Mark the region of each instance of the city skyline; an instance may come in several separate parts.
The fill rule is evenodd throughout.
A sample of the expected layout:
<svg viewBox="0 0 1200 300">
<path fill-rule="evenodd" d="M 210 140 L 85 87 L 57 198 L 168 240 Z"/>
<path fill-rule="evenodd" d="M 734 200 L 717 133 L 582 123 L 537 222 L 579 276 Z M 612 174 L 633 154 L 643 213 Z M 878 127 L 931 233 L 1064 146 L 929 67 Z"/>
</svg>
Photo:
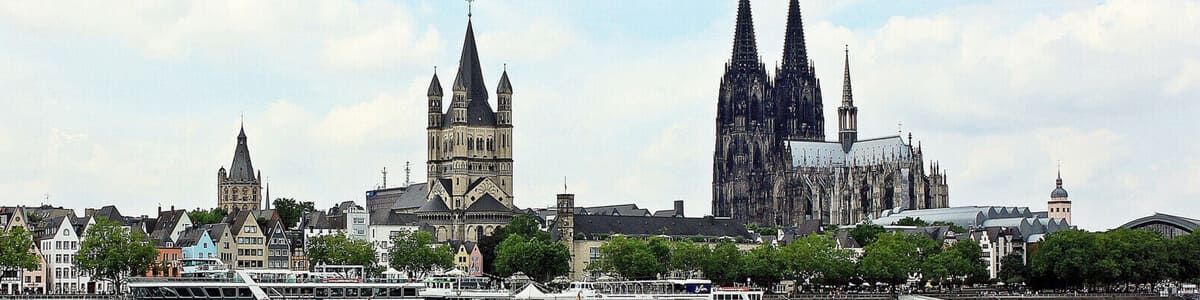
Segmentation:
<svg viewBox="0 0 1200 300">
<path fill-rule="evenodd" d="M 8 111 L 0 115 L 0 153 L 10 158 L 0 188 L 8 194 L 4 204 L 37 205 L 48 192 L 51 204 L 79 209 L 113 203 L 129 214 L 154 214 L 153 202 L 185 208 L 215 206 L 216 169 L 230 164 L 241 114 L 255 162 L 275 189 L 273 196 L 317 202 L 320 209 L 345 200 L 362 201 L 363 191 L 380 184 L 380 168 L 389 167 L 389 183 L 402 182 L 405 160 L 414 163 L 413 182 L 423 181 L 425 88 L 435 65 L 443 79 L 457 71 L 458 40 L 466 26 L 466 3 L 458 1 L 333 3 L 297 8 L 284 4 L 145 4 L 122 15 L 96 7 L 70 12 L 36 3 L 0 3 L 0 64 L 0 85 Z M 809 52 L 823 81 L 827 124 L 835 124 L 839 98 L 842 48 L 849 44 L 861 135 L 878 136 L 911 132 L 949 173 L 951 206 L 1000 205 L 1043 208 L 1053 187 L 1057 162 L 1062 161 L 1064 184 L 1076 204 L 1075 225 L 1090 230 L 1107 229 L 1155 211 L 1200 216 L 1200 209 L 1186 201 L 1200 195 L 1200 142 L 1186 138 L 1197 125 L 1186 117 L 1200 112 L 1200 105 L 1185 101 L 1200 95 L 1200 56 L 1194 36 L 1200 33 L 1200 5 L 1190 2 L 923 3 L 923 7 L 866 2 L 830 3 L 802 2 Z M 486 85 L 493 90 L 505 63 L 514 83 L 516 206 L 550 207 L 565 178 L 580 205 L 634 202 L 653 209 L 669 208 L 673 199 L 684 199 L 690 215 L 709 214 L 713 120 L 722 65 L 729 55 L 736 2 L 577 3 L 476 1 L 473 16 Z M 760 53 L 768 67 L 779 61 L 787 2 L 756 1 L 753 6 Z"/>
</svg>

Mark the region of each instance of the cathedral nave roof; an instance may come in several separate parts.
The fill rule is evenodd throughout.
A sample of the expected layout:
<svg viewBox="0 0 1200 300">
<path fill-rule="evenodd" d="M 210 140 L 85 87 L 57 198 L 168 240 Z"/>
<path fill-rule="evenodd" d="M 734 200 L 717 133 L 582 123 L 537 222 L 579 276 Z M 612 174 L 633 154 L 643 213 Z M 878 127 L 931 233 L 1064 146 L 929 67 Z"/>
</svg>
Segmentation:
<svg viewBox="0 0 1200 300">
<path fill-rule="evenodd" d="M 791 150 L 793 167 L 826 167 L 832 164 L 848 165 L 852 164 L 862 165 L 881 160 L 890 161 L 896 158 L 912 158 L 912 153 L 910 148 L 899 135 L 879 138 L 856 141 L 848 152 L 843 151 L 841 144 L 835 141 L 787 141 Z"/>
</svg>

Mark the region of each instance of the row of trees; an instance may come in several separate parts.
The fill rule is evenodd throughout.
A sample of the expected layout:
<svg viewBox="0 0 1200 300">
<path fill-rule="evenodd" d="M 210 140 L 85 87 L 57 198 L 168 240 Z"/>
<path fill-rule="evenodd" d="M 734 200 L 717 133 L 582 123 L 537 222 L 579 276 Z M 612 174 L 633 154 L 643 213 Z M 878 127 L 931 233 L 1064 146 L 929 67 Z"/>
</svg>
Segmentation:
<svg viewBox="0 0 1200 300">
<path fill-rule="evenodd" d="M 609 273 L 628 279 L 649 279 L 666 275 L 689 276 L 699 272 L 717 284 L 739 283 L 749 281 L 760 286 L 770 286 L 782 279 L 791 279 L 815 285 L 831 285 L 838 286 L 853 282 L 882 282 L 894 285 L 906 282 L 912 276 L 940 284 L 959 284 L 987 280 L 986 266 L 981 258 L 982 252 L 978 245 L 972 242 L 955 243 L 947 247 L 925 236 L 900 233 L 878 233 L 872 236 L 861 257 L 856 257 L 852 251 L 838 248 L 831 235 L 816 234 L 803 237 L 783 246 L 760 245 L 745 251 L 731 241 L 722 240 L 712 245 L 654 237 L 645 239 L 616 236 L 605 242 L 600 248 L 600 258 L 588 266 L 591 270 Z"/>
<path fill-rule="evenodd" d="M 393 238 L 389 254 L 389 266 L 399 271 L 407 273 L 415 277 L 421 277 L 435 270 L 444 270 L 453 266 L 453 255 L 448 247 L 443 244 L 435 243 L 430 233 L 422 231 L 411 232 L 407 231 L 401 231 Z M 385 270 L 377 265 L 378 261 L 375 245 L 368 241 L 348 238 L 344 233 L 315 237 L 310 240 L 306 252 L 311 265 L 362 265 L 369 274 L 376 275 Z"/>
<path fill-rule="evenodd" d="M 1021 256 L 1004 257 L 1001 262 L 1002 266 L 999 278 L 1012 283 L 1025 282 L 1035 288 L 1065 288 L 1108 287 L 1154 283 L 1166 280 L 1193 282 L 1200 280 L 1200 235 L 1188 235 L 1172 239 L 1168 239 L 1153 231 L 1125 229 L 1121 228 L 1098 233 L 1075 230 L 1060 231 L 1049 235 L 1037 245 L 1026 265 L 1021 264 Z"/>
</svg>

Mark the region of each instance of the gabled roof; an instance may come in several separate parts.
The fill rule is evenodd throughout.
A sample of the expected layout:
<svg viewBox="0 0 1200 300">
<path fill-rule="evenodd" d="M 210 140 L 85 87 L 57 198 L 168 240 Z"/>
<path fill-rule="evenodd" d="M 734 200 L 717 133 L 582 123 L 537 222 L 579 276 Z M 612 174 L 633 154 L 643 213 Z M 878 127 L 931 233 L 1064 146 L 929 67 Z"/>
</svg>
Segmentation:
<svg viewBox="0 0 1200 300">
<path fill-rule="evenodd" d="M 243 232 L 242 228 L 246 226 L 248 222 L 254 219 L 254 215 L 249 211 L 239 210 L 236 214 L 227 216 L 227 220 L 230 220 L 229 224 L 231 224 L 230 231 L 233 236 L 239 236 Z M 255 224 L 257 225 L 256 221 L 255 219 Z M 261 233 L 261 225 L 260 228 Z"/>
<path fill-rule="evenodd" d="M 506 206 L 501 203 L 489 194 L 484 194 L 466 209 L 467 212 L 510 212 L 511 210 Z"/>
<path fill-rule="evenodd" d="M 121 224 L 126 226 L 130 226 L 129 225 L 126 219 L 119 211 L 114 205 L 108 205 L 104 206 L 95 212 L 94 217 L 104 217 L 110 220 Z"/>
<path fill-rule="evenodd" d="M 207 230 L 210 237 L 214 242 L 220 242 L 223 237 L 224 231 L 229 230 L 228 226 L 230 225 L 223 223 L 219 223 L 215 224 L 211 224 L 204 225 L 202 226 Z"/>
<path fill-rule="evenodd" d="M 170 240 L 171 239 L 171 235 L 178 224 L 186 214 L 186 210 L 175 210 L 171 211 L 164 211 L 159 214 L 154 230 L 150 234 L 151 239 L 157 242 L 175 242 Z"/>
<path fill-rule="evenodd" d="M 427 198 L 429 187 L 428 183 L 419 183 L 410 185 L 406 188 L 405 192 L 400 195 L 398 200 L 392 205 L 391 209 L 411 209 L 418 208 L 424 204 Z"/>
<path fill-rule="evenodd" d="M 330 229 L 332 228 L 325 212 L 321 211 L 314 211 L 316 212 L 311 212 L 304 216 L 300 223 L 301 228 L 306 229 L 310 228 L 315 229 Z"/>
<path fill-rule="evenodd" d="M 208 228 L 201 226 L 195 226 L 185 230 L 185 231 L 181 233 L 179 239 L 175 242 L 175 246 L 180 247 L 190 247 L 196 245 L 208 231 Z M 211 234 L 210 237 L 211 240 Z"/>
</svg>

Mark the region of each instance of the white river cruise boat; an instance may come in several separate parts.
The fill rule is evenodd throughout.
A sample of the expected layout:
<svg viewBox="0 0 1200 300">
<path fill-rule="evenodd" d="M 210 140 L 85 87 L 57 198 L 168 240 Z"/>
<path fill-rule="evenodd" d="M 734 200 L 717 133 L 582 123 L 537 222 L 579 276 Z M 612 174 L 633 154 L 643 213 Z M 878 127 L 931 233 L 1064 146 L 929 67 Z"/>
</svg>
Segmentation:
<svg viewBox="0 0 1200 300">
<path fill-rule="evenodd" d="M 741 287 L 713 287 L 712 281 L 700 279 L 682 279 L 676 280 L 618 281 L 576 282 L 571 283 L 569 287 L 560 292 L 541 295 L 534 293 L 523 293 L 531 296 L 518 296 L 517 299 L 560 299 L 564 300 L 575 299 L 581 300 L 588 299 L 618 299 L 641 300 L 763 300 L 763 290 Z"/>
<path fill-rule="evenodd" d="M 281 270 L 237 270 L 217 276 L 213 273 L 195 277 L 159 278 L 138 277 L 131 278 L 128 286 L 134 299 L 242 299 L 246 300 L 283 299 L 422 299 L 418 294 L 424 287 L 422 283 L 396 279 L 368 279 L 333 275 L 327 272 L 312 272 Z"/>
</svg>

